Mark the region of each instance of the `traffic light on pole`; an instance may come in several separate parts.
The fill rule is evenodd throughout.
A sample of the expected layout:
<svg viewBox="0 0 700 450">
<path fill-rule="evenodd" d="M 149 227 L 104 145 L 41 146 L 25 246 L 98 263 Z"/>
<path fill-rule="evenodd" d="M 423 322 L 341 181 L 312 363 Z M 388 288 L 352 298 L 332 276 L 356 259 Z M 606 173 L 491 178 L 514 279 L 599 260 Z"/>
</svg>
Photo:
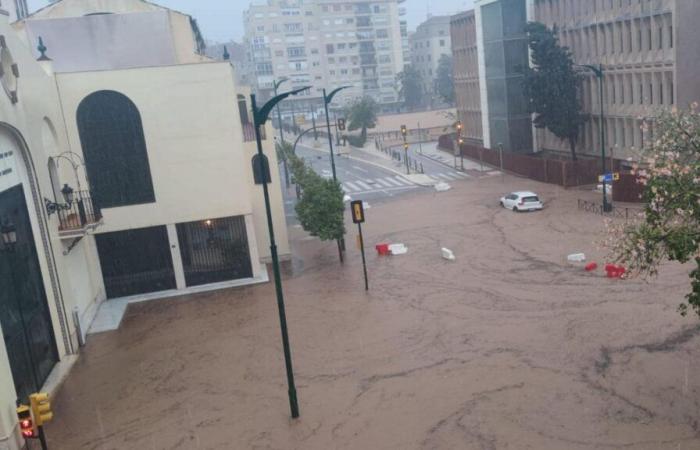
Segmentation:
<svg viewBox="0 0 700 450">
<path fill-rule="evenodd" d="M 33 439 L 38 437 L 37 431 L 34 425 L 32 418 L 31 410 L 29 406 L 25 405 L 19 405 L 16 410 L 22 436 L 26 439 Z"/>
<path fill-rule="evenodd" d="M 341 131 L 345 131 L 346 127 L 346 122 L 344 118 L 339 118 L 337 124 L 338 130 Z"/>
<path fill-rule="evenodd" d="M 458 134 L 462 135 L 461 134 L 462 128 L 462 124 L 460 120 L 457 124 L 457 128 Z"/>
<path fill-rule="evenodd" d="M 36 393 L 29 396 L 30 400 L 31 410 L 36 426 L 42 426 L 53 419 L 53 413 L 51 410 L 51 405 L 48 393 Z"/>
<path fill-rule="evenodd" d="M 407 129 L 406 125 L 401 125 L 401 132 L 403 136 L 404 134 L 404 137 L 407 133 Z"/>
</svg>

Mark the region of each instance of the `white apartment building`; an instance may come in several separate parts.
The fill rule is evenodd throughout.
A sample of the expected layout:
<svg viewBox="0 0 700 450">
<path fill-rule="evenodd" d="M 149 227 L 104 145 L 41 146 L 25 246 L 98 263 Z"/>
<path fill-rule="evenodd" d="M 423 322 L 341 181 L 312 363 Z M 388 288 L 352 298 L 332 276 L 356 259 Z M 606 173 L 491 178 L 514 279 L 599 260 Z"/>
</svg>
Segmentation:
<svg viewBox="0 0 700 450">
<path fill-rule="evenodd" d="M 452 56 L 450 26 L 450 16 L 432 16 L 417 26 L 416 31 L 412 34 L 410 39 L 411 57 L 412 66 L 420 73 L 422 79 L 424 92 L 431 96 L 435 96 L 435 85 L 434 81 L 436 77 L 438 64 L 442 55 Z"/>
<path fill-rule="evenodd" d="M 632 149 L 641 147 L 653 137 L 653 119 L 659 110 L 675 107 L 684 108 L 694 101 L 700 101 L 700 79 L 697 75 L 700 64 L 700 31 L 697 25 L 700 18 L 700 3 L 696 0 L 544 0 L 533 3 L 533 19 L 558 28 L 561 43 L 571 49 L 575 61 L 579 64 L 602 65 L 604 70 L 604 96 L 606 145 L 608 152 L 620 159 L 636 155 Z M 599 89 L 597 80 L 589 71 L 583 83 L 583 110 L 592 117 L 583 127 L 579 144 L 581 153 L 600 155 Z M 564 145 L 548 132 L 538 130 L 538 147 L 546 149 L 565 149 Z M 642 132 L 642 120 L 649 122 L 649 132 Z"/>
<path fill-rule="evenodd" d="M 398 102 L 397 74 L 403 70 L 405 39 L 402 32 L 399 4 L 404 0 L 375 0 L 370 2 L 357 0 L 269 0 L 262 2 L 254 1 L 244 15 L 245 39 L 249 49 L 249 57 L 255 66 L 257 79 L 256 89 L 264 98 L 271 94 L 274 81 L 287 78 L 291 81 L 283 85 L 286 89 L 312 85 L 311 92 L 290 101 L 287 105 L 296 105 L 296 111 L 307 111 L 311 102 L 320 107 L 323 87 L 329 91 L 341 86 L 351 86 L 334 98 L 334 104 L 340 107 L 351 99 L 369 95 L 383 105 L 390 106 Z"/>
</svg>

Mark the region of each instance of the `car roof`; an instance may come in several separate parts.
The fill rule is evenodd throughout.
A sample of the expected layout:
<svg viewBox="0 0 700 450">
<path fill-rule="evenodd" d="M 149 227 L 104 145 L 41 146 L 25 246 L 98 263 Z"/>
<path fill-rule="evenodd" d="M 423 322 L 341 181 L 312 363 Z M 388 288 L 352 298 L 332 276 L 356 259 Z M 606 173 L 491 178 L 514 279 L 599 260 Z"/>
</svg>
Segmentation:
<svg viewBox="0 0 700 450">
<path fill-rule="evenodd" d="M 538 196 L 537 194 L 531 191 L 514 191 L 516 192 L 512 192 L 512 194 L 520 196 Z"/>
</svg>

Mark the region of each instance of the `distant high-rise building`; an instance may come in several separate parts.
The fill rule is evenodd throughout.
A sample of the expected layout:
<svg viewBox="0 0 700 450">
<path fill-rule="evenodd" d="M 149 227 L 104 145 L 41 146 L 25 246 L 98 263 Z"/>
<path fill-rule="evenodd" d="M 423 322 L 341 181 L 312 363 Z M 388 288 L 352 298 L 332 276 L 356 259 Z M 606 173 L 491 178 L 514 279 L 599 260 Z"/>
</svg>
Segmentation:
<svg viewBox="0 0 700 450">
<path fill-rule="evenodd" d="M 256 90 L 261 97 L 268 97 L 273 93 L 274 81 L 288 78 L 284 88 L 312 86 L 311 90 L 284 103 L 288 111 L 295 107 L 297 112 L 308 111 L 313 105 L 319 105 L 323 87 L 329 91 L 339 86 L 351 86 L 336 96 L 333 102 L 336 106 L 344 105 L 349 99 L 365 96 L 372 97 L 385 108 L 391 108 L 399 102 L 396 76 L 404 67 L 404 49 L 399 5 L 404 0 L 377 0 L 371 3 L 358 0 L 268 0 L 264 2 L 253 2 L 244 14 L 245 36 L 249 60 L 255 66 Z"/>
<path fill-rule="evenodd" d="M 438 64 L 442 55 L 451 55 L 450 16 L 433 16 L 420 24 L 410 38 L 411 63 L 421 76 L 424 92 L 429 96 L 435 96 L 435 85 L 434 81 L 436 76 Z"/>
</svg>

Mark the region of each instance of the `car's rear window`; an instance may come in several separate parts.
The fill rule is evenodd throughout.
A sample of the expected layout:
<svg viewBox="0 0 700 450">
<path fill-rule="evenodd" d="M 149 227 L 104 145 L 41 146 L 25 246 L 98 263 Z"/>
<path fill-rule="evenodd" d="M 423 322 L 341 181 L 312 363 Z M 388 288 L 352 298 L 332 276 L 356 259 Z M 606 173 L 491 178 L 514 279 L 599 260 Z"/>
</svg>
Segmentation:
<svg viewBox="0 0 700 450">
<path fill-rule="evenodd" d="M 526 197 L 523 197 L 523 202 L 526 203 L 538 202 L 539 200 L 540 199 L 536 196 L 530 196 Z"/>
</svg>

